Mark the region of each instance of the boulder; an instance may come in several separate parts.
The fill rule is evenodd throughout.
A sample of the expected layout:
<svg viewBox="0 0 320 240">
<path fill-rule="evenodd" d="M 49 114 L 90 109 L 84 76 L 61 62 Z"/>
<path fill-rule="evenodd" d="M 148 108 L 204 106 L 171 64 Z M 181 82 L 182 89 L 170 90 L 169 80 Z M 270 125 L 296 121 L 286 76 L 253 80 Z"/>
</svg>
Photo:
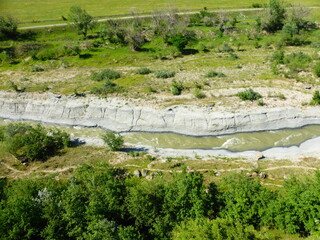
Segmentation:
<svg viewBox="0 0 320 240">
<path fill-rule="evenodd" d="M 133 173 L 134 176 L 140 177 L 141 175 L 141 174 L 140 170 L 135 170 Z"/>
<path fill-rule="evenodd" d="M 149 171 L 145 169 L 144 168 L 141 172 L 142 177 L 146 177 Z"/>
<path fill-rule="evenodd" d="M 265 158 L 265 156 L 260 152 L 258 152 L 255 157 L 256 160 L 260 160 Z"/>
<path fill-rule="evenodd" d="M 261 179 L 265 179 L 267 176 L 268 175 L 264 172 L 261 172 L 259 175 L 259 176 Z"/>
</svg>

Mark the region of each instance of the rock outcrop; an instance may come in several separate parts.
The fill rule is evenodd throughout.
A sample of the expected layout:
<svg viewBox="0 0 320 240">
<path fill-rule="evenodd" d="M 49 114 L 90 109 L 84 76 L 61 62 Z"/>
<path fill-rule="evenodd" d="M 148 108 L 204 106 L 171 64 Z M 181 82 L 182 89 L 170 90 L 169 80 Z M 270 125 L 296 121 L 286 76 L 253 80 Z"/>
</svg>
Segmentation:
<svg viewBox="0 0 320 240">
<path fill-rule="evenodd" d="M 198 136 L 232 134 L 231 133 L 271 130 L 286 128 L 295 128 L 313 124 L 320 124 L 320 107 L 312 107 L 304 109 L 288 108 L 276 108 L 247 111 L 225 112 L 218 112 L 214 111 L 210 108 L 202 108 L 191 106 L 180 105 L 161 110 L 156 109 L 149 107 L 141 107 L 129 102 L 113 98 L 107 99 L 101 99 L 94 97 L 80 98 L 63 96 L 59 96 L 52 94 L 18 94 L 14 93 L 0 92 L 0 118 L 15 120 L 30 120 L 58 124 L 74 126 L 95 127 L 99 127 L 116 131 L 126 132 L 131 131 L 170 132 Z"/>
</svg>

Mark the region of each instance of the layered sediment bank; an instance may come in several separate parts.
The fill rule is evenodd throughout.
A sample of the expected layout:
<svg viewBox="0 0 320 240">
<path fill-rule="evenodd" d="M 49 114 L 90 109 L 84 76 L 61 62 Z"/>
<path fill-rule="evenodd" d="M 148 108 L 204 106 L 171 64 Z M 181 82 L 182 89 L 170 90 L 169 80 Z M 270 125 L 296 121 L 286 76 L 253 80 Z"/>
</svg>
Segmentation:
<svg viewBox="0 0 320 240">
<path fill-rule="evenodd" d="M 171 132 L 195 136 L 209 136 L 230 134 L 244 132 L 275 130 L 286 128 L 297 128 L 308 125 L 316 124 L 320 124 L 320 107 L 292 108 L 264 108 L 244 110 L 240 110 L 233 112 L 227 112 L 215 111 L 214 108 L 182 105 L 175 106 L 164 109 L 159 109 L 143 106 L 139 106 L 131 102 L 115 98 L 79 97 L 61 96 L 48 93 L 44 94 L 36 94 L 0 92 L 0 118 L 14 120 L 29 120 L 62 125 L 90 127 L 99 127 L 115 131 L 126 132 L 134 131 L 151 132 Z"/>
</svg>

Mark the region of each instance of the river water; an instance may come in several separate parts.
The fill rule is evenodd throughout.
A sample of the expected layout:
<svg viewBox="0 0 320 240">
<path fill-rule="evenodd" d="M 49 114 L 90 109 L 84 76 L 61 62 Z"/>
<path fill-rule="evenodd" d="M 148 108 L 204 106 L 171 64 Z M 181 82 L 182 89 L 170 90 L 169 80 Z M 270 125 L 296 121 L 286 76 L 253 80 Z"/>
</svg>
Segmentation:
<svg viewBox="0 0 320 240">
<path fill-rule="evenodd" d="M 299 129 L 288 129 L 273 131 L 269 131 L 245 133 L 241 133 L 214 137 L 193 137 L 170 133 L 134 133 L 126 134 L 125 137 L 126 142 L 133 144 L 144 145 L 155 147 L 163 148 L 186 149 L 226 149 L 231 151 L 264 150 L 274 147 L 285 147 L 298 145 L 307 140 L 320 136 L 320 126 L 307 126 Z"/>
<path fill-rule="evenodd" d="M 274 147 L 281 147 L 296 146 L 309 139 L 315 138 L 320 136 L 320 125 L 313 125 L 297 129 L 286 129 L 274 131 L 269 131 L 242 133 L 221 136 L 199 137 L 194 137 L 171 133 L 147 133 L 141 132 L 127 133 L 123 134 L 126 143 L 134 145 L 155 147 L 160 148 L 187 149 L 225 149 L 231 151 L 242 152 L 240 151 L 255 150 L 262 151 Z M 69 133 L 74 137 L 85 138 L 99 138 L 106 132 L 102 129 L 94 128 L 66 127 L 67 126 L 54 126 Z M 7 121 L 0 120 L 0 125 L 7 124 Z M 54 125 L 47 125 L 52 127 Z"/>
</svg>

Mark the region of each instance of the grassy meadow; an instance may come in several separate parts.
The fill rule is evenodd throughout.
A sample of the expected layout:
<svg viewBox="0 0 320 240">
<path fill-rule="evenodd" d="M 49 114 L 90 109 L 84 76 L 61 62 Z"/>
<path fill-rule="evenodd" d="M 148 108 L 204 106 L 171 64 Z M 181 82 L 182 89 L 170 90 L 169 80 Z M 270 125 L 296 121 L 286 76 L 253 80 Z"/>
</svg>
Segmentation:
<svg viewBox="0 0 320 240">
<path fill-rule="evenodd" d="M 238 1 L 232 0 L 221 0 L 215 1 L 201 0 L 197 1 L 191 0 L 166 1 L 152 0 L 148 1 L 136 0 L 127 0 L 123 1 L 113 0 L 105 0 L 101 1 L 93 0 L 89 1 L 81 0 L 76 1 L 74 0 L 53 0 L 49 1 L 37 0 L 28 1 L 14 0 L 0 0 L 0 14 L 3 15 L 9 14 L 16 18 L 21 22 L 35 22 L 42 21 L 50 23 L 53 20 L 62 20 L 62 16 L 66 17 L 71 6 L 78 5 L 87 10 L 88 13 L 96 17 L 128 14 L 133 11 L 139 13 L 146 13 L 161 9 L 176 8 L 182 11 L 187 10 L 198 10 L 206 7 L 210 9 L 227 8 L 250 8 L 253 3 L 263 4 L 268 2 L 265 0 L 260 1 L 254 0 L 242 0 Z M 316 0 L 305 0 L 302 4 L 309 6 L 320 6 L 320 2 Z M 298 0 L 290 0 L 287 2 L 300 4 L 302 2 Z"/>
</svg>

